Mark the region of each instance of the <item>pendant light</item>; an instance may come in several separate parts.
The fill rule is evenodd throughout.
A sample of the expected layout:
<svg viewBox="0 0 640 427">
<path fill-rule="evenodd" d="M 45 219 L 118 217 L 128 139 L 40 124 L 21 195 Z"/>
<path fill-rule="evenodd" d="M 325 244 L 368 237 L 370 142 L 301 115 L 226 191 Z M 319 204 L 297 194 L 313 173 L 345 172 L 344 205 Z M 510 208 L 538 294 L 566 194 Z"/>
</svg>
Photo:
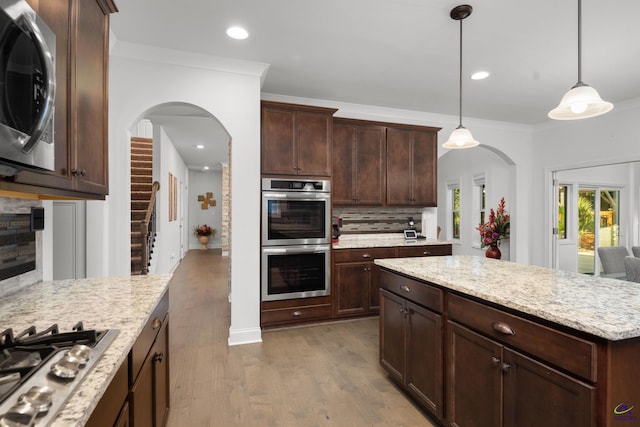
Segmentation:
<svg viewBox="0 0 640 427">
<path fill-rule="evenodd" d="M 557 120 L 571 120 L 588 118 L 597 116 L 608 112 L 613 108 L 613 104 L 603 100 L 595 89 L 582 82 L 581 67 L 581 8 L 581 0 L 578 0 L 578 81 L 563 97 L 559 105 L 548 113 L 549 118 Z"/>
<path fill-rule="evenodd" d="M 459 125 L 451 134 L 448 141 L 443 144 L 443 148 L 454 149 L 458 149 L 471 148 L 479 145 L 479 142 L 474 139 L 470 131 L 462 125 L 462 21 L 470 15 L 473 9 L 470 5 L 459 5 L 452 9 L 450 13 L 451 18 L 460 22 L 460 48 L 459 57 L 460 55 L 459 68 Z"/>
</svg>

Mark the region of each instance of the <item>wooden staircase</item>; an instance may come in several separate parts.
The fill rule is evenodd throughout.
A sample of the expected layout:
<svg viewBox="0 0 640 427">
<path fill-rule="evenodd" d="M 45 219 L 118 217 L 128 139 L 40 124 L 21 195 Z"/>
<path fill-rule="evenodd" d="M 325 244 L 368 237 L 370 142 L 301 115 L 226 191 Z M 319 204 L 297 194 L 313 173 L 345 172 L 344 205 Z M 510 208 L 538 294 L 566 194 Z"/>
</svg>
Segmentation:
<svg viewBox="0 0 640 427">
<path fill-rule="evenodd" d="M 152 153 L 152 139 L 146 138 L 133 137 L 131 140 L 131 245 L 131 275 L 138 275 L 143 273 L 143 247 L 142 243 L 143 237 L 141 229 L 141 225 L 145 217 L 146 213 L 152 193 L 152 166 L 153 162 Z"/>
</svg>

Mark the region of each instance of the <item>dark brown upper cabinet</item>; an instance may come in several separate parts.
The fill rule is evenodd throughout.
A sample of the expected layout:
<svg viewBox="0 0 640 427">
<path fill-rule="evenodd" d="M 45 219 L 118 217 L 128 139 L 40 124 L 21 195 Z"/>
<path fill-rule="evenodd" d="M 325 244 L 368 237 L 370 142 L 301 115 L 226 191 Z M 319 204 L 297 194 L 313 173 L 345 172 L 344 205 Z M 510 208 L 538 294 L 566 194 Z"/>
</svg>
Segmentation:
<svg viewBox="0 0 640 427">
<path fill-rule="evenodd" d="M 261 112 L 261 173 L 267 175 L 321 176 L 326 177 L 331 176 L 331 155 L 333 130 L 333 114 L 338 110 L 332 109 L 291 104 L 263 101 Z"/>
<path fill-rule="evenodd" d="M 413 205 L 429 207 L 437 207 L 437 133 L 439 129 L 429 128 L 420 129 L 400 127 L 388 127 L 387 131 L 386 162 L 386 205 L 391 206 L 400 206 Z"/>
<path fill-rule="evenodd" d="M 0 188 L 4 189 L 55 196 L 95 199 L 103 199 L 108 193 L 108 73 L 109 14 L 118 11 L 112 0 L 28 0 L 31 6 L 56 34 L 55 169 L 51 172 L 41 172 L 21 171 L 13 179 L 0 181 Z"/>
<path fill-rule="evenodd" d="M 333 131 L 333 181 L 332 196 L 334 205 L 358 205 L 381 206 L 385 204 L 385 127 L 346 119 L 335 119 Z"/>
</svg>

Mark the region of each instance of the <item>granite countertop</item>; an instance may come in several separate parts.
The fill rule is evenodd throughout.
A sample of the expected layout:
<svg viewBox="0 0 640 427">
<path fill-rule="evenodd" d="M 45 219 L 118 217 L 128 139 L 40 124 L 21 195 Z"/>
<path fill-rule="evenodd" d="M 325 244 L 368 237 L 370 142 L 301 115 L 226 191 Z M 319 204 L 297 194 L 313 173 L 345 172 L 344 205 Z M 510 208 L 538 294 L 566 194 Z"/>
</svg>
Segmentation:
<svg viewBox="0 0 640 427">
<path fill-rule="evenodd" d="M 410 246 L 418 246 L 437 245 L 450 244 L 450 242 L 430 238 L 424 239 L 406 240 L 403 233 L 393 233 L 381 234 L 370 234 L 344 235 L 340 236 L 339 241 L 332 244 L 332 249 L 349 249 L 364 248 L 387 247 Z"/>
<path fill-rule="evenodd" d="M 61 331 L 69 330 L 74 324 L 82 320 L 86 329 L 119 329 L 119 333 L 89 374 L 84 378 L 52 424 L 53 427 L 83 427 L 122 363 L 125 359 L 152 312 L 168 288 L 171 275 L 158 275 L 130 276 L 57 281 L 36 283 L 16 293 L 0 298 L 0 330 L 12 327 L 16 333 L 34 324 L 39 331 L 57 322 Z"/>
<path fill-rule="evenodd" d="M 581 331 L 613 341 L 640 337 L 640 284 L 614 279 L 593 277 L 587 275 L 479 257 L 465 256 L 405 258 L 374 260 L 377 265 L 465 294 Z"/>
</svg>

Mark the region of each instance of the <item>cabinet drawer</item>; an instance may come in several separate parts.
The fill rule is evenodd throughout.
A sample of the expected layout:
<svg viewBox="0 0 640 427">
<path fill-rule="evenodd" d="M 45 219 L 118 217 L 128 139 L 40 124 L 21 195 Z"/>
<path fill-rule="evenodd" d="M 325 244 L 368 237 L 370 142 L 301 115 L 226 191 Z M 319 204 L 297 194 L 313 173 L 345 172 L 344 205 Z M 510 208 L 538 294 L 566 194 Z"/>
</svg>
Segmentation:
<svg viewBox="0 0 640 427">
<path fill-rule="evenodd" d="M 560 366 L 579 376 L 592 382 L 596 381 L 596 344 L 533 322 L 528 320 L 470 300 L 456 295 L 450 294 L 448 298 L 448 308 L 449 318 L 496 339 L 508 346 L 520 349 L 530 354 L 557 366 Z"/>
<path fill-rule="evenodd" d="M 388 258 L 395 258 L 395 248 L 367 248 L 365 249 L 347 249 L 335 250 L 333 254 L 335 263 L 343 263 L 354 262 L 371 261 L 375 259 Z"/>
<path fill-rule="evenodd" d="M 315 319 L 330 318 L 332 313 L 332 309 L 330 304 L 324 304 L 321 305 L 293 307 L 269 310 L 263 310 L 261 313 L 261 320 L 264 325 L 280 323 L 295 322 L 302 322 Z"/>
<path fill-rule="evenodd" d="M 417 281 L 400 275 L 391 273 L 385 270 L 380 270 L 379 279 L 380 287 L 415 303 L 437 312 L 440 313 L 443 311 L 443 292 L 439 289 L 422 282 Z"/>
<path fill-rule="evenodd" d="M 134 382 L 155 339 L 161 327 L 168 312 L 169 304 L 169 295 L 167 290 L 164 295 L 151 315 L 133 346 L 130 354 L 131 360 L 130 365 L 131 373 L 130 382 Z"/>
<path fill-rule="evenodd" d="M 407 247 L 405 246 L 397 248 L 397 257 L 408 257 L 431 256 L 443 256 L 452 254 L 452 250 L 451 245 L 422 245 L 420 246 L 415 246 Z"/>
</svg>

